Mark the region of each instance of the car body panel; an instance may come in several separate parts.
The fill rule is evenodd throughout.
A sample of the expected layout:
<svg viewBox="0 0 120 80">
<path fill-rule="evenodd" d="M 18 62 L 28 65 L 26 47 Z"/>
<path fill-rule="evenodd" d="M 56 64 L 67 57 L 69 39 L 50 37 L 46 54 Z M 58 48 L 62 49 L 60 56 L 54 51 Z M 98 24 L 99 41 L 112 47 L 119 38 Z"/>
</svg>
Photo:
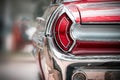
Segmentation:
<svg viewBox="0 0 120 80">
<path fill-rule="evenodd" d="M 86 1 L 87 2 L 82 1 L 84 2 L 80 1 L 82 2 L 75 2 L 71 4 L 75 6 L 73 7 L 75 7 L 79 10 L 80 14 L 78 14 L 77 10 L 74 9 L 76 8 L 71 7 L 73 8 L 69 7 L 69 8 L 73 14 L 73 16 L 77 16 L 80 15 L 81 21 L 82 24 L 93 23 L 100 23 L 98 24 L 103 23 L 109 23 L 107 24 L 114 23 L 120 23 L 120 2 L 119 0 L 117 1 L 110 1 L 108 0 L 108 2 L 101 1 L 99 2 L 91 2 L 93 1 L 89 2 L 90 1 L 88 0 L 88 2 Z M 69 4 L 65 4 L 67 5 L 71 5 L 70 2 Z M 94 0 L 96 1 L 98 0 Z"/>
<path fill-rule="evenodd" d="M 45 14 L 43 15 L 43 19 L 39 18 L 40 19 L 39 23 L 39 27 L 37 31 L 33 37 L 33 40 L 36 50 L 33 52 L 37 55 L 39 55 L 39 61 L 42 77 L 43 75 L 42 80 L 73 80 L 75 75 L 79 73 L 85 76 L 87 78 L 82 80 L 111 80 L 109 79 L 115 80 L 119 80 L 120 70 L 120 42 L 119 29 L 120 31 L 119 24 L 120 18 L 119 3 L 120 5 L 119 0 L 109 0 L 105 1 L 101 0 L 81 0 L 83 1 L 77 0 L 62 0 L 64 1 L 59 0 L 55 0 L 54 4 L 53 4 L 47 9 Z M 70 34 L 72 39 L 74 39 L 74 43 L 67 53 L 67 50 L 66 52 L 61 49 L 60 48 L 59 44 L 56 44 L 55 39 L 54 27 L 56 23 L 56 22 L 63 13 L 67 14 L 70 19 L 71 19 L 72 23 L 70 30 Z M 75 49 L 73 48 L 78 49 L 78 53 L 76 53 L 72 54 L 72 49 Z M 81 51 L 80 50 L 81 47 L 84 51 L 92 53 L 94 55 L 87 54 Z M 108 11 L 109 15 L 108 17 L 104 16 Z M 81 32 L 82 32 L 86 35 L 81 36 Z M 91 18 L 91 10 L 94 15 L 93 14 Z M 89 27 L 94 27 L 93 29 L 89 29 Z M 102 33 L 105 33 L 106 32 L 110 35 L 104 34 Z M 78 45 L 78 48 L 75 48 L 76 45 Z M 84 55 L 83 55 L 79 53 L 84 53 Z M 109 37 L 107 38 L 106 39 L 106 35 Z M 100 35 L 95 33 L 100 33 Z M 93 33 L 94 34 L 89 34 L 89 33 Z M 97 13 L 97 11 L 99 12 L 101 13 Z M 116 28 L 115 24 L 117 24 Z M 74 33 L 78 31 L 78 33 Z M 107 51 L 107 54 L 103 54 L 106 53 Z M 103 6 L 100 5 L 105 5 Z M 112 11 L 117 11 L 115 12 Z M 84 12 L 89 12 L 87 13 Z M 80 45 L 82 44 L 83 46 Z M 100 50 L 97 49 L 102 49 Z"/>
</svg>

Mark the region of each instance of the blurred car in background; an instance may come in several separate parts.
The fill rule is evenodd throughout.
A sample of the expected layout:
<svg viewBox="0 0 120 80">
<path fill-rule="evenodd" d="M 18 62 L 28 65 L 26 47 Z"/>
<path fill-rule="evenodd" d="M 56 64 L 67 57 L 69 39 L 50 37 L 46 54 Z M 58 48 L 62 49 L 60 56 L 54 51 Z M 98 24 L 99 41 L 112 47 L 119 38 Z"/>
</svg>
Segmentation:
<svg viewBox="0 0 120 80">
<path fill-rule="evenodd" d="M 118 0 L 53 0 L 52 3 L 47 9 L 42 17 L 37 17 L 38 23 L 38 27 L 36 32 L 33 37 L 33 43 L 35 48 L 33 52 L 33 53 L 36 57 L 39 63 L 40 69 L 40 74 L 41 80 L 118 80 L 120 79 L 119 74 L 120 76 L 120 1 Z"/>
</svg>

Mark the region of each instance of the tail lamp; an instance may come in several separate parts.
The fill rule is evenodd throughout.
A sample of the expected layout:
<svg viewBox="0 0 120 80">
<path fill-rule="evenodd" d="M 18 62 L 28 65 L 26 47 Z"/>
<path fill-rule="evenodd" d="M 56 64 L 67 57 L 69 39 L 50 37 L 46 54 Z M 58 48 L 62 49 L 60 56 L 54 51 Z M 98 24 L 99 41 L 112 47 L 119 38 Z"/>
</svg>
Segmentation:
<svg viewBox="0 0 120 80">
<path fill-rule="evenodd" d="M 73 40 L 70 35 L 70 28 L 72 24 L 72 21 L 71 20 L 66 13 L 62 14 L 56 22 L 54 30 L 55 35 L 54 33 L 55 37 L 55 40 L 60 49 L 62 49 L 64 51 L 68 51 L 72 45 L 73 44 Z"/>
<path fill-rule="evenodd" d="M 115 42 L 107 41 L 88 41 L 78 40 L 77 41 L 74 36 L 73 37 L 69 34 L 72 32 L 70 29 L 73 23 L 72 21 L 66 13 L 63 13 L 54 23 L 53 30 L 55 42 L 59 48 L 60 49 L 65 52 L 69 52 L 75 55 L 89 55 L 100 54 L 98 55 L 102 54 L 100 55 L 107 54 L 119 54 L 120 52 L 120 42 L 116 41 L 118 42 L 114 41 Z M 75 44 L 74 45 L 74 41 L 73 38 L 75 39 L 76 41 L 75 40 Z M 74 34 L 74 35 L 78 35 L 79 34 Z"/>
</svg>

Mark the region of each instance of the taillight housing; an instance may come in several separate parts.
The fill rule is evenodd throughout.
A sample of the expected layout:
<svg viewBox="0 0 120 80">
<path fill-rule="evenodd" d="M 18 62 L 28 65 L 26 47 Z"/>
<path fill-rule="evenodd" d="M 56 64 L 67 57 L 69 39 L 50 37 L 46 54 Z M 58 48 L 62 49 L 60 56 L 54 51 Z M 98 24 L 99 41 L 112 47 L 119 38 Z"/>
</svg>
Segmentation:
<svg viewBox="0 0 120 80">
<path fill-rule="evenodd" d="M 77 21 L 74 21 L 74 17 L 72 17 L 72 15 L 68 13 L 63 11 L 63 12 L 56 15 L 53 19 L 56 19 L 53 24 L 52 27 L 53 28 L 49 31 L 53 30 L 52 33 L 53 31 L 54 38 L 53 38 L 57 48 L 58 48 L 62 51 L 66 53 L 70 53 L 74 55 L 105 55 L 116 54 L 120 54 L 120 41 L 109 41 L 109 40 L 107 41 L 105 37 L 105 40 L 103 34 L 98 34 L 102 36 L 95 36 L 93 35 L 99 33 L 102 33 L 102 28 L 104 33 L 104 31 L 109 32 L 109 29 L 110 30 L 114 32 L 110 32 L 111 33 L 110 35 L 114 33 L 117 33 L 113 30 L 116 30 L 118 33 L 119 27 L 117 31 L 117 29 L 116 29 L 119 26 L 117 26 L 115 28 L 108 25 L 86 25 L 82 24 L 82 25 L 75 22 Z M 92 34 L 89 33 L 95 33 L 93 34 L 92 35 L 94 36 L 89 36 Z M 95 38 L 99 38 L 102 40 L 97 39 L 96 41 Z M 105 28 L 101 27 L 104 26 Z M 114 25 L 112 25 L 114 26 L 116 25 Z M 96 30 L 98 31 L 95 31 Z M 114 36 L 113 37 L 114 39 Z"/>
<path fill-rule="evenodd" d="M 73 40 L 70 35 L 70 29 L 72 24 L 72 20 L 70 19 L 66 13 L 63 13 L 57 20 L 55 23 L 54 28 L 54 32 L 55 42 L 56 42 L 58 47 L 62 50 L 68 52 L 73 43 Z"/>
</svg>

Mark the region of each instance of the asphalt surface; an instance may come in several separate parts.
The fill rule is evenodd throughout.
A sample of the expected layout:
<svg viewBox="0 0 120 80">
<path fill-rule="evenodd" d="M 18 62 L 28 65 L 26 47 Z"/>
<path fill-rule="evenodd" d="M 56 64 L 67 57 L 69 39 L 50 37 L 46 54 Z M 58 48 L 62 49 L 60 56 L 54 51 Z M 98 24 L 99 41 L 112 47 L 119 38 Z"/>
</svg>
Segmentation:
<svg viewBox="0 0 120 80">
<path fill-rule="evenodd" d="M 8 56 L 0 56 L 0 80 L 40 80 L 39 78 L 39 74 L 38 65 L 37 67 L 35 59 L 31 54 L 23 55 L 25 54 L 20 55 L 22 54 L 19 55 L 13 54 Z"/>
</svg>

